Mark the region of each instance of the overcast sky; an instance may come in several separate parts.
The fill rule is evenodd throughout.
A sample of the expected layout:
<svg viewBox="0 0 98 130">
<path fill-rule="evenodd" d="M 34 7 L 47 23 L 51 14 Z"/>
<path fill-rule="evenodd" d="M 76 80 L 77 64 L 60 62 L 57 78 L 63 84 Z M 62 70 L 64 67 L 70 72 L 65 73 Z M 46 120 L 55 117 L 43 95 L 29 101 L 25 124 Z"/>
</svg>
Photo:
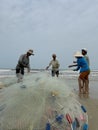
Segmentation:
<svg viewBox="0 0 98 130">
<path fill-rule="evenodd" d="M 34 56 L 30 57 L 30 60 L 31 68 L 39 68 L 44 69 L 49 63 L 51 59 L 51 55 L 55 52 L 60 63 L 60 68 L 68 69 L 67 65 L 71 64 L 74 59 L 73 54 L 77 51 L 82 49 L 80 48 L 87 48 L 89 57 L 90 59 L 90 65 L 91 69 L 98 69 L 98 0 L 0 0 L 0 68 L 15 68 L 19 57 L 20 55 L 25 53 L 29 49 L 33 49 L 35 54 Z"/>
</svg>

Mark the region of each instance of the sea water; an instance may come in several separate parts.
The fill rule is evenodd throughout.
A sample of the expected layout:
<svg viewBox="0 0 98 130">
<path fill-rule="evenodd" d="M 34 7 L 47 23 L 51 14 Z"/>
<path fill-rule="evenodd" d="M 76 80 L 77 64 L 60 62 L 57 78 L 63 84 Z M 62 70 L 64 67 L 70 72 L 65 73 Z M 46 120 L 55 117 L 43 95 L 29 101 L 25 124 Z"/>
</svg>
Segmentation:
<svg viewBox="0 0 98 130">
<path fill-rule="evenodd" d="M 75 72 L 71 70 L 60 70 L 60 74 L 59 75 L 60 77 L 64 77 L 68 79 L 77 79 L 77 78 L 79 74 L 79 72 Z M 15 77 L 16 75 L 15 74 L 15 70 L 13 69 L 0 69 L 0 78 L 9 77 Z M 90 80 L 98 80 L 98 70 L 93 70 L 92 72 L 91 70 L 90 77 L 89 75 Z M 33 70 L 31 70 L 31 73 L 36 73 L 44 71 L 40 69 L 35 70 L 37 69 Z M 50 70 L 48 71 L 47 72 L 51 74 Z"/>
</svg>

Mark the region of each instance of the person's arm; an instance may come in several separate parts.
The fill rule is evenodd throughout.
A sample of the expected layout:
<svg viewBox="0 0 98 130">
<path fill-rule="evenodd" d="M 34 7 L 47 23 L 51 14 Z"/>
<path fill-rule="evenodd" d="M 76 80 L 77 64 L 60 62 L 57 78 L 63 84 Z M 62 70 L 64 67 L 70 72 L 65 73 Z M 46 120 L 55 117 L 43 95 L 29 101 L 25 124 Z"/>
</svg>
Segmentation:
<svg viewBox="0 0 98 130">
<path fill-rule="evenodd" d="M 67 66 L 70 68 L 71 67 L 76 67 L 77 66 L 77 68 L 75 69 L 73 69 L 73 71 L 77 71 L 81 68 L 78 66 L 78 64 L 75 64 Z"/>
<path fill-rule="evenodd" d="M 90 61 L 88 56 L 86 56 L 86 59 L 89 66 L 90 66 Z"/>
<path fill-rule="evenodd" d="M 77 63 L 77 61 L 73 61 L 73 63 Z"/>
<path fill-rule="evenodd" d="M 47 71 L 49 67 L 50 67 L 52 63 L 51 61 L 48 66 L 47 65 L 46 69 Z"/>
<path fill-rule="evenodd" d="M 28 74 L 30 71 L 30 64 L 28 64 L 27 69 Z"/>
<path fill-rule="evenodd" d="M 19 65 L 24 66 L 22 67 L 26 67 L 26 66 L 23 62 L 24 56 L 26 55 L 21 55 L 19 58 L 19 62 L 18 60 Z"/>
<path fill-rule="evenodd" d="M 71 65 L 67 66 L 70 68 L 70 67 L 74 67 L 78 65 L 76 64 Z"/>
<path fill-rule="evenodd" d="M 78 71 L 80 68 L 78 65 L 76 69 L 73 69 L 73 71 Z"/>
</svg>

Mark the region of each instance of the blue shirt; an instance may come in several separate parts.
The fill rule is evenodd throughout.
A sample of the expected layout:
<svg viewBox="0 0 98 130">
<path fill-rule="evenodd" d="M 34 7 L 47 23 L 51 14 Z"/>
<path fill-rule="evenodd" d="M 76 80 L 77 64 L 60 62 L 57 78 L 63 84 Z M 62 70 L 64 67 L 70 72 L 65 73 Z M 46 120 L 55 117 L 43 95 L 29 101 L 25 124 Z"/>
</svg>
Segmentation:
<svg viewBox="0 0 98 130">
<path fill-rule="evenodd" d="M 89 71 L 90 69 L 88 64 L 85 58 L 83 57 L 77 57 L 77 64 L 78 66 L 76 70 L 80 70 L 80 74 L 82 72 Z"/>
</svg>

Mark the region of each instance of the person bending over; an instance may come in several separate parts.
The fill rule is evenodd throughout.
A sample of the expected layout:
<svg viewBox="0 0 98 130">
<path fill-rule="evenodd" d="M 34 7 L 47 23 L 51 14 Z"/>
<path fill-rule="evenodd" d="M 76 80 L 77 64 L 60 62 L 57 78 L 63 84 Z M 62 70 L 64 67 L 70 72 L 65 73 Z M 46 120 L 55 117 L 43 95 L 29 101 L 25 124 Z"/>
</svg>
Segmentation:
<svg viewBox="0 0 98 130">
<path fill-rule="evenodd" d="M 24 72 L 24 68 L 27 68 L 28 72 L 30 72 L 30 62 L 29 58 L 31 55 L 35 55 L 33 54 L 33 50 L 31 49 L 29 50 L 28 50 L 26 54 L 22 54 L 19 58 L 18 63 L 16 67 L 16 75 L 18 79 L 17 83 L 18 82 L 21 82 L 23 78 Z"/>
</svg>

